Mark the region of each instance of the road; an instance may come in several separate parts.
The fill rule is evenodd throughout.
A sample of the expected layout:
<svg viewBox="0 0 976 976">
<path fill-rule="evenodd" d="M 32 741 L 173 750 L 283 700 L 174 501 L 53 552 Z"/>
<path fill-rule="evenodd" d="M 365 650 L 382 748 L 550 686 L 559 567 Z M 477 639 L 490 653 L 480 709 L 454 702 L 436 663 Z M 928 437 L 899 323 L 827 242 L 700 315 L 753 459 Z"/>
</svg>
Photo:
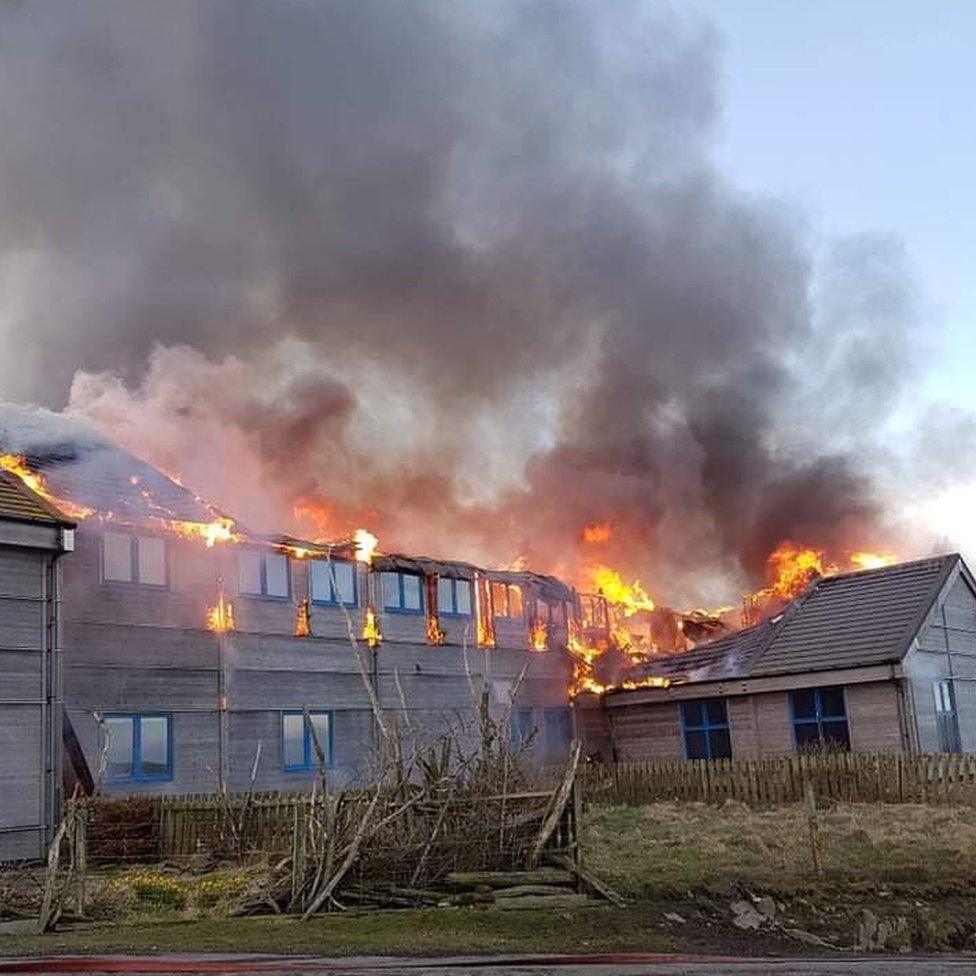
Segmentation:
<svg viewBox="0 0 976 976">
<path fill-rule="evenodd" d="M 727 976 L 894 976 L 938 976 L 976 972 L 976 957 L 876 957 L 824 959 L 736 959 L 709 957 L 622 954 L 610 956 L 580 957 L 561 956 L 481 957 L 429 960 L 378 958 L 342 959 L 256 956 L 221 956 L 207 955 L 128 957 L 55 957 L 44 959 L 0 960 L 0 974 L 15 973 L 102 973 L 209 974 L 245 973 L 254 976 L 392 976 L 397 973 L 406 976 Z"/>
</svg>

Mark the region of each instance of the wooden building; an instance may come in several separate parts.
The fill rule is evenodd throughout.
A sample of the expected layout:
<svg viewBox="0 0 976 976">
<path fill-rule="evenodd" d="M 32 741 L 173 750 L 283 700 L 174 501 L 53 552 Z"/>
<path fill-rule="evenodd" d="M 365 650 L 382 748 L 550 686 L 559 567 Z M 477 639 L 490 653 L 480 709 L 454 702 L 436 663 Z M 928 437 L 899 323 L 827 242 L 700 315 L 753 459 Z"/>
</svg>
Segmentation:
<svg viewBox="0 0 976 976">
<path fill-rule="evenodd" d="M 314 743 L 304 716 L 306 709 L 325 752 L 331 783 L 367 780 L 374 771 L 378 730 L 367 687 L 375 694 L 384 726 L 399 725 L 408 745 L 430 739 L 446 726 L 474 733 L 480 691 L 486 687 L 496 714 L 511 708 L 518 738 L 532 737 L 532 750 L 540 760 L 562 756 L 573 732 L 567 692 L 572 668 L 565 647 L 574 592 L 550 576 L 486 571 L 468 564 L 385 554 L 365 564 L 348 544 L 331 548 L 287 537 L 258 535 L 228 520 L 181 485 L 115 447 L 100 444 L 39 449 L 25 454 L 27 465 L 41 474 L 53 495 L 91 512 L 78 523 L 75 552 L 63 565 L 63 680 L 66 717 L 80 746 L 78 776 L 111 793 L 177 793 L 248 789 L 252 782 L 258 790 L 307 788 L 317 773 Z M 363 639 L 367 612 L 374 612 L 380 638 Z"/>
<path fill-rule="evenodd" d="M 577 702 L 589 754 L 611 760 L 778 757 L 808 748 L 825 747 L 868 751 L 945 752 L 976 751 L 976 582 L 961 556 L 953 554 L 903 564 L 819 579 L 781 613 L 756 626 L 678 656 L 655 659 L 630 677 L 653 677 L 669 686 L 614 691 Z"/>
<path fill-rule="evenodd" d="M 59 818 L 62 719 L 59 677 L 59 557 L 72 548 L 73 523 L 14 477 L 0 471 L 0 862 L 41 857 Z"/>
</svg>

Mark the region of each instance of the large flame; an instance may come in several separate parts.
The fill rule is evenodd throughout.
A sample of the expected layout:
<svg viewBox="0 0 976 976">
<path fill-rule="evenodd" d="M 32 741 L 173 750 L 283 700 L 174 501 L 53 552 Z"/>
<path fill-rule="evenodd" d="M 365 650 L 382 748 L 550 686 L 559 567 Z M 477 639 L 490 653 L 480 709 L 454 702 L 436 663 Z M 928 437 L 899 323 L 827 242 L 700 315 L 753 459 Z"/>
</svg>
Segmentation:
<svg viewBox="0 0 976 976">
<path fill-rule="evenodd" d="M 365 529 L 361 528 L 355 530 L 353 537 L 355 545 L 355 560 L 370 565 L 378 545 L 378 541 L 377 537 Z"/>
<path fill-rule="evenodd" d="M 876 553 L 859 551 L 851 554 L 850 559 L 851 565 L 861 570 L 877 569 L 892 565 L 897 562 L 898 557 L 890 552 L 880 553 Z"/>
<path fill-rule="evenodd" d="M 220 586 L 217 602 L 206 610 L 206 625 L 208 629 L 216 633 L 233 632 L 236 628 L 232 603 L 226 601 L 222 586 Z"/>
<path fill-rule="evenodd" d="M 33 471 L 29 468 L 23 455 L 11 454 L 0 454 L 0 467 L 17 476 L 28 488 L 48 501 L 71 519 L 79 521 L 89 517 L 93 514 L 93 510 L 56 496 L 50 491 L 43 476 Z"/>
<path fill-rule="evenodd" d="M 529 629 L 529 645 L 532 650 L 541 652 L 548 650 L 548 626 L 546 622 L 539 618 L 535 618 L 531 623 Z"/>
<path fill-rule="evenodd" d="M 361 637 L 366 642 L 369 647 L 374 649 L 379 646 L 382 641 L 382 635 L 377 615 L 375 609 L 372 605 L 367 605 L 364 612 L 364 620 Z"/>
<path fill-rule="evenodd" d="M 624 616 L 631 616 L 640 611 L 653 611 L 656 605 L 639 580 L 635 580 L 629 585 L 624 582 L 619 573 L 604 564 L 598 564 L 588 569 L 591 586 L 597 590 L 612 604 L 620 609 Z"/>
<path fill-rule="evenodd" d="M 199 539 L 204 541 L 207 548 L 211 548 L 218 542 L 240 541 L 243 537 L 235 531 L 235 523 L 232 519 L 221 517 L 209 523 L 203 523 L 170 519 L 162 519 L 166 528 L 186 539 Z"/>
</svg>

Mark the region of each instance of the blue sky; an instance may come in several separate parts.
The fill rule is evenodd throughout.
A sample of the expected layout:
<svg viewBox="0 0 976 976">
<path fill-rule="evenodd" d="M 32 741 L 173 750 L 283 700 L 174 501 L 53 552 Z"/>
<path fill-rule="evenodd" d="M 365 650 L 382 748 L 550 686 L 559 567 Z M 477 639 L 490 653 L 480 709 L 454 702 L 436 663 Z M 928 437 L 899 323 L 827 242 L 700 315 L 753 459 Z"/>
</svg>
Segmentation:
<svg viewBox="0 0 976 976">
<path fill-rule="evenodd" d="M 862 231 L 894 232 L 904 238 L 926 311 L 932 360 L 925 384 L 925 398 L 976 408 L 976 386 L 970 377 L 976 349 L 976 283 L 972 272 L 976 213 L 976 1 L 946 0 L 926 3 L 903 0 L 694 0 L 693 6 L 713 22 L 722 38 L 724 120 L 715 160 L 730 179 L 744 189 L 785 198 L 807 213 L 815 233 L 823 237 Z"/>
</svg>

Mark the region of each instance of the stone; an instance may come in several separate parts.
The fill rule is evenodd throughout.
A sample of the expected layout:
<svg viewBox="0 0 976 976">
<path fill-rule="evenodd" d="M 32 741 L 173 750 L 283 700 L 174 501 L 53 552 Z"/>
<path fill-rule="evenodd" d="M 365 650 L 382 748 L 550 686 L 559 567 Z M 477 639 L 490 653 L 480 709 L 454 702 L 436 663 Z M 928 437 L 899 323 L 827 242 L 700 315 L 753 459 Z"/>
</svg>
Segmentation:
<svg viewBox="0 0 976 976">
<path fill-rule="evenodd" d="M 746 901 L 735 901 L 730 906 L 733 916 L 732 922 L 737 927 L 744 930 L 757 930 L 768 920 L 758 910 Z"/>
<path fill-rule="evenodd" d="M 667 920 L 677 924 L 686 924 L 686 919 L 678 913 L 672 912 L 666 912 L 663 917 Z"/>
<path fill-rule="evenodd" d="M 761 914 L 768 919 L 774 919 L 777 913 L 777 906 L 775 902 L 771 897 L 764 896 L 755 900 L 755 908 Z"/>
</svg>

